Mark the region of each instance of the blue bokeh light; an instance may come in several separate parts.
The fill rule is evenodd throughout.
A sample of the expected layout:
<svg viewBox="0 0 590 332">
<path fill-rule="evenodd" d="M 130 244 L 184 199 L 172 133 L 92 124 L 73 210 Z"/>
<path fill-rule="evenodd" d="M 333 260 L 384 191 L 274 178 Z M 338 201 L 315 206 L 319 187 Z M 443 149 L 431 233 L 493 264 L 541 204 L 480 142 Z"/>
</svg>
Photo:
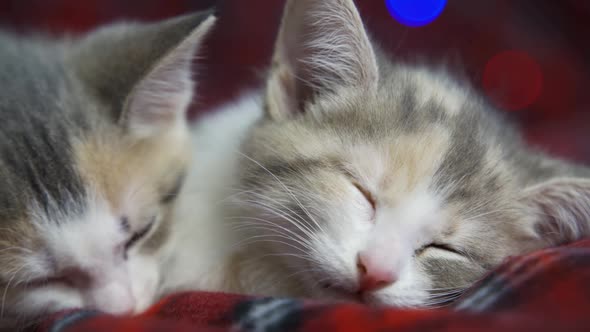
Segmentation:
<svg viewBox="0 0 590 332">
<path fill-rule="evenodd" d="M 443 11 L 446 5 L 447 0 L 386 0 L 387 7 L 390 13 L 396 20 L 405 25 L 412 27 L 418 27 L 426 25 L 435 20 Z"/>
</svg>

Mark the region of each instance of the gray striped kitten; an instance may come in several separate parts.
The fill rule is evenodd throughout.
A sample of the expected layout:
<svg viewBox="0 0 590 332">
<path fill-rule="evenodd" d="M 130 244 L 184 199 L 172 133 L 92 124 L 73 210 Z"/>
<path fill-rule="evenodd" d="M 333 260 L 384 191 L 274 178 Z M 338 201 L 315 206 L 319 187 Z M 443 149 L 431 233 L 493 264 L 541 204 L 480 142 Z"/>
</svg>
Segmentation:
<svg viewBox="0 0 590 332">
<path fill-rule="evenodd" d="M 139 312 L 151 303 L 160 279 L 157 256 L 169 233 L 171 210 L 188 162 L 188 134 L 185 113 L 192 96 L 191 62 L 203 38 L 214 22 L 215 18 L 205 12 L 153 24 L 118 24 L 106 27 L 79 39 L 61 40 L 28 40 L 0 33 L 0 318 L 3 326 L 14 320 L 63 309 L 84 307 L 116 314 Z"/>
<path fill-rule="evenodd" d="M 185 288 L 201 288 L 259 294 L 354 300 L 370 304 L 409 306 L 439 305 L 455 298 L 461 291 L 508 256 L 570 241 L 590 234 L 590 172 L 586 168 L 556 159 L 527 147 L 512 126 L 506 123 L 486 101 L 464 82 L 457 81 L 443 70 L 393 62 L 371 42 L 352 0 L 290 0 L 286 8 L 265 90 L 229 105 L 201 123 L 195 134 L 195 152 L 200 161 L 194 165 L 186 188 L 190 194 L 181 197 L 179 235 L 175 242 L 185 254 L 176 259 L 194 263 L 197 270 L 169 269 Z"/>
</svg>

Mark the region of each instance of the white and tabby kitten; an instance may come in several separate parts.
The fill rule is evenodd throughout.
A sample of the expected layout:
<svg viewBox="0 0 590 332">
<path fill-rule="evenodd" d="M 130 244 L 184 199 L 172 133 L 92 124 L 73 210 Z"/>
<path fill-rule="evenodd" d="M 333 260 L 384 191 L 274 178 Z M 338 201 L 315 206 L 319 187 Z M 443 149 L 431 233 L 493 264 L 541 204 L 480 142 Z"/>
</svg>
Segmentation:
<svg viewBox="0 0 590 332">
<path fill-rule="evenodd" d="M 158 255 L 170 232 L 172 207 L 183 180 L 190 153 L 185 111 L 192 97 L 191 62 L 203 38 L 216 19 L 208 13 L 200 13 L 153 24 L 118 24 L 100 29 L 83 38 L 59 41 L 42 39 L 31 40 L 0 33 L 0 328 L 20 321 L 30 322 L 34 316 L 63 309 L 86 308 L 117 314 L 138 312 L 153 302 L 159 281 Z"/>
<path fill-rule="evenodd" d="M 561 161 L 527 147 L 518 135 L 477 92 L 440 69 L 402 64 L 388 59 L 369 38 L 352 0 L 290 0 L 287 4 L 265 89 L 232 104 L 200 122 L 194 134 L 194 152 L 200 162 L 194 164 L 178 210 L 179 228 L 170 244 L 180 246 L 169 265 L 165 287 L 169 290 L 197 288 L 256 294 L 356 300 L 364 303 L 406 306 L 425 306 L 446 303 L 508 256 L 573 240 L 590 233 L 590 172 L 585 168 Z"/>
</svg>

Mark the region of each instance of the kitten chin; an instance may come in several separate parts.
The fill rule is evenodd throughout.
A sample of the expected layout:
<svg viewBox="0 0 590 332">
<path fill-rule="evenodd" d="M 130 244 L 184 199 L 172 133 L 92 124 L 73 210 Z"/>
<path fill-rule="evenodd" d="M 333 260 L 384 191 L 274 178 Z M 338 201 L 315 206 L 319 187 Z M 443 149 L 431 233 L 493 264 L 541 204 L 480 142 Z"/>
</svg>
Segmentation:
<svg viewBox="0 0 590 332">
<path fill-rule="evenodd" d="M 194 131 L 193 151 L 199 158 L 190 171 L 187 189 L 179 208 L 175 261 L 165 282 L 171 290 L 179 279 L 184 288 L 237 292 L 259 295 L 323 298 L 358 298 L 369 304 L 405 306 L 438 306 L 447 304 L 506 257 L 574 240 L 590 234 L 590 171 L 585 167 L 556 159 L 528 147 L 513 128 L 467 83 L 454 79 L 445 69 L 392 62 L 369 38 L 353 0 L 291 0 L 287 2 L 266 84 L 262 91 L 225 106 L 199 123 Z"/>
<path fill-rule="evenodd" d="M 161 275 L 159 257 L 173 227 L 171 220 L 175 199 L 182 185 L 190 154 L 185 114 L 193 93 L 194 84 L 190 76 L 192 60 L 201 42 L 216 19 L 207 13 L 197 13 L 157 23 L 126 23 L 111 25 L 72 40 L 56 40 L 0 34 L 0 207 L 1 234 L 0 240 L 0 283 L 3 294 L 0 318 L 26 324 L 33 322 L 34 317 L 59 310 L 81 308 L 98 310 L 114 314 L 128 314 L 143 310 L 154 302 Z"/>
</svg>

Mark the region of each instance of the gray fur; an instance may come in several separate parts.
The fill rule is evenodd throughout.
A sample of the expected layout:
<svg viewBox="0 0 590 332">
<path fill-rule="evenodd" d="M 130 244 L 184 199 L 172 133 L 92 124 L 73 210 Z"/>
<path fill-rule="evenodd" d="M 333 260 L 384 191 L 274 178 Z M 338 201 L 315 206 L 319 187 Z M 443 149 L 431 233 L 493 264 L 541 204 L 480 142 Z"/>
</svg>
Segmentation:
<svg viewBox="0 0 590 332">
<path fill-rule="evenodd" d="M 194 91 L 190 67 L 199 45 L 215 20 L 207 11 L 152 24 L 138 23 L 115 24 L 78 38 L 56 40 L 0 34 L 0 229 L 0 288 L 4 294 L 0 311 L 0 327 L 16 318 L 29 320 L 31 316 L 63 309 L 69 305 L 107 311 L 121 301 L 124 305 L 114 310 L 124 311 L 145 309 L 153 299 L 159 276 L 154 256 L 168 238 L 172 207 L 181 185 L 187 158 L 185 149 L 188 137 L 184 114 Z M 101 283 L 118 286 L 119 292 L 105 291 Z M 140 180 L 142 187 L 128 199 L 129 192 Z M 140 137 L 136 128 L 151 129 Z M 64 285 L 64 278 L 78 280 Z M 113 301 L 105 300 L 105 296 L 115 296 Z M 135 267 L 135 261 L 144 262 Z"/>
<path fill-rule="evenodd" d="M 69 213 L 84 201 L 84 185 L 75 167 L 72 152 L 72 142 L 105 130 L 117 130 L 116 126 L 121 118 L 125 100 L 133 87 L 152 67 L 157 61 L 191 32 L 210 13 L 201 13 L 177 18 L 158 24 L 121 24 L 104 28 L 84 38 L 60 42 L 45 40 L 32 41 L 0 33 L 0 166 L 0 223 L 18 220 L 17 215 L 24 212 L 33 200 L 49 211 L 53 207 Z"/>
<path fill-rule="evenodd" d="M 89 119 L 83 110 L 87 107 L 84 96 L 76 95 L 78 83 L 67 70 L 60 59 L 61 51 L 53 45 L 28 43 L 3 35 L 0 39 L 0 98 L 0 192 L 0 221 L 7 224 L 18 220 L 34 200 L 49 212 L 52 207 L 71 208 L 82 203 L 85 194 L 83 184 L 75 169 L 71 149 L 71 139 L 77 137 L 89 128 Z"/>
<path fill-rule="evenodd" d="M 68 61 L 78 73 L 79 78 L 86 86 L 89 94 L 108 106 L 115 120 L 120 118 L 126 97 L 130 94 L 133 87 L 153 66 L 159 60 L 191 32 L 201 22 L 210 15 L 207 11 L 175 18 L 162 22 L 148 25 L 130 23 L 108 26 L 97 31 L 87 38 L 75 42 L 79 44 L 68 53 Z"/>
<path fill-rule="evenodd" d="M 352 0 L 294 0 L 288 2 L 266 91 L 265 117 L 252 128 L 242 147 L 244 155 L 239 165 L 239 183 L 244 191 L 242 214 L 263 220 L 253 234 L 279 241 L 260 241 L 252 245 L 252 252 L 274 253 L 284 263 L 286 276 L 296 275 L 304 296 L 331 297 L 335 293 L 352 295 L 358 284 L 355 252 L 371 249 L 377 238 L 391 236 L 382 251 L 412 235 L 410 226 L 395 218 L 377 221 L 403 234 L 371 233 L 370 220 L 358 220 L 351 205 L 359 203 L 351 184 L 360 182 L 375 198 L 377 211 L 398 211 L 404 199 L 412 198 L 421 183 L 426 183 L 430 194 L 438 196 L 442 200 L 431 219 L 446 220 L 444 228 L 432 233 L 425 225 L 422 236 L 410 245 L 416 282 L 426 279 L 431 290 L 460 290 L 508 257 L 590 235 L 590 171 L 585 167 L 554 158 L 526 145 L 515 127 L 507 121 L 472 88 L 442 69 L 393 62 L 374 45 L 369 49 L 362 24 L 354 19 L 356 11 Z M 368 302 L 404 305 L 428 304 L 402 295 L 405 288 L 394 283 L 387 289 L 374 295 Z M 452 251 L 434 248 L 428 244 L 447 245 Z M 375 164 L 384 174 L 371 173 Z M 311 266 L 313 273 L 296 273 Z M 333 34 L 331 39 L 319 35 L 327 31 Z M 327 287 L 319 287 L 318 280 L 329 283 Z M 342 210 L 354 215 L 341 215 Z"/>
</svg>

